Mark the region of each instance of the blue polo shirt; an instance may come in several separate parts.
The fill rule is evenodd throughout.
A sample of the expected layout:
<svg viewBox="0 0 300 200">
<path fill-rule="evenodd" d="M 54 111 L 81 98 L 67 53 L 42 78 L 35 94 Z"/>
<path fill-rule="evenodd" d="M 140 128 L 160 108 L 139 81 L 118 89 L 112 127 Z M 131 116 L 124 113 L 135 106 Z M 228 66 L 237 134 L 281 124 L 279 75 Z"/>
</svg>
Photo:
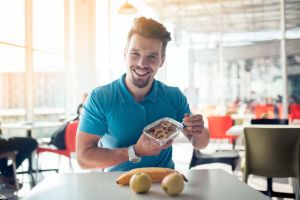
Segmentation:
<svg viewBox="0 0 300 200">
<path fill-rule="evenodd" d="M 164 117 L 169 117 L 181 122 L 183 119 L 185 113 L 191 113 L 186 98 L 180 90 L 176 87 L 170 87 L 159 81 L 154 80 L 151 90 L 147 96 L 140 102 L 137 103 L 125 85 L 125 73 L 121 78 L 107 85 L 95 88 L 90 94 L 83 108 L 83 112 L 80 119 L 79 130 L 85 132 L 101 136 L 101 141 L 104 148 L 118 148 L 127 147 L 136 143 L 143 132 L 144 127 L 153 122 Z M 163 167 L 174 168 L 174 164 L 172 158 L 172 147 L 162 150 L 160 154 L 156 156 L 148 156 L 142 157 L 141 162 L 137 163 L 125 162 L 107 169 L 107 171 L 125 171 L 139 167 Z"/>
</svg>

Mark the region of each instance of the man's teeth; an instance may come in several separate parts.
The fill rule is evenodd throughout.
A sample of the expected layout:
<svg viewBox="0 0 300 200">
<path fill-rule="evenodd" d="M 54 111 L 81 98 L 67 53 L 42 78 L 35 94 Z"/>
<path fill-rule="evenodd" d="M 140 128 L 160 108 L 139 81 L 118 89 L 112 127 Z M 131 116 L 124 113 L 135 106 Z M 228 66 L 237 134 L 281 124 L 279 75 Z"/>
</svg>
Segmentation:
<svg viewBox="0 0 300 200">
<path fill-rule="evenodd" d="M 144 76 L 145 75 L 149 73 L 146 71 L 139 70 L 135 70 L 135 73 L 140 76 Z"/>
</svg>

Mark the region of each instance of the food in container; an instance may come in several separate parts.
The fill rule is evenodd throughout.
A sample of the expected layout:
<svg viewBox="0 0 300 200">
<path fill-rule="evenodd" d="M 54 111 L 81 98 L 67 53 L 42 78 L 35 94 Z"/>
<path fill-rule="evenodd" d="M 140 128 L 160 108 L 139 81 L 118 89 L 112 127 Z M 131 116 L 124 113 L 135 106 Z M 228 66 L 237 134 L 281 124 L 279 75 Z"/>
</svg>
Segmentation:
<svg viewBox="0 0 300 200">
<path fill-rule="evenodd" d="M 179 122 L 168 117 L 165 117 L 150 124 L 144 128 L 144 133 L 149 137 L 157 141 L 160 145 L 164 145 L 165 144 L 170 140 L 175 138 L 179 135 L 183 128 L 183 124 Z"/>
</svg>

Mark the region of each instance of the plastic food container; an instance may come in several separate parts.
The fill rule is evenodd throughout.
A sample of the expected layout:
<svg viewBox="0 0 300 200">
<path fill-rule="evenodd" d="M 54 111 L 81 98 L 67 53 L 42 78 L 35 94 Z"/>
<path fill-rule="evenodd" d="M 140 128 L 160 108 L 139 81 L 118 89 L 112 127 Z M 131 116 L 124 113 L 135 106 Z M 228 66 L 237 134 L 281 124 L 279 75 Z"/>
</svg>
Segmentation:
<svg viewBox="0 0 300 200">
<path fill-rule="evenodd" d="M 183 124 L 177 121 L 167 117 L 165 117 L 154 122 L 145 127 L 143 132 L 149 137 L 157 141 L 161 146 L 165 144 L 170 140 L 175 138 L 179 135 L 183 128 Z"/>
</svg>

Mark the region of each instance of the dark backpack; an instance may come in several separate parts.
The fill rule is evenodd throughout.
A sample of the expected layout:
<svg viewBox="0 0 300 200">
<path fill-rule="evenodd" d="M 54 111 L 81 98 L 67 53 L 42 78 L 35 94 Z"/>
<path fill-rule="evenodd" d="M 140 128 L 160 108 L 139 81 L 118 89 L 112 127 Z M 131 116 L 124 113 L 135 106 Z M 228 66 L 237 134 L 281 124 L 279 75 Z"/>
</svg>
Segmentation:
<svg viewBox="0 0 300 200">
<path fill-rule="evenodd" d="M 51 137 L 50 145 L 51 144 L 55 146 L 59 149 L 64 150 L 66 149 L 65 142 L 65 132 L 68 125 L 71 121 L 78 120 L 79 118 L 78 116 L 74 116 L 76 117 L 68 121 L 58 128 Z"/>
<path fill-rule="evenodd" d="M 65 133 L 67 126 L 70 123 L 68 122 L 64 124 L 57 129 L 51 137 L 50 145 L 51 144 L 55 146 L 59 149 L 65 150 L 66 149 L 65 144 Z"/>
</svg>

